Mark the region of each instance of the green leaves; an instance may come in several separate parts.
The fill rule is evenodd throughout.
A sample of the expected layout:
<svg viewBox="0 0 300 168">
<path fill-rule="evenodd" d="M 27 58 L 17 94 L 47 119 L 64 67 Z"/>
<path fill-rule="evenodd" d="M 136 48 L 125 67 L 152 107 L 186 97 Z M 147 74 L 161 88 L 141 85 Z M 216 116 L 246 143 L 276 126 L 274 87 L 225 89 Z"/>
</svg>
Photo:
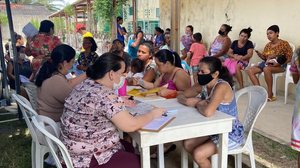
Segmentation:
<svg viewBox="0 0 300 168">
<path fill-rule="evenodd" d="M 121 14 L 118 9 L 122 9 L 122 7 L 128 0 L 94 0 L 94 10 L 95 14 L 98 18 L 104 22 L 111 22 L 114 16 L 115 17 Z M 113 6 L 113 1 L 117 2 L 116 3 L 115 9 Z"/>
<path fill-rule="evenodd" d="M 0 12 L 0 25 L 4 25 L 8 23 L 8 21 L 6 13 Z"/>
</svg>

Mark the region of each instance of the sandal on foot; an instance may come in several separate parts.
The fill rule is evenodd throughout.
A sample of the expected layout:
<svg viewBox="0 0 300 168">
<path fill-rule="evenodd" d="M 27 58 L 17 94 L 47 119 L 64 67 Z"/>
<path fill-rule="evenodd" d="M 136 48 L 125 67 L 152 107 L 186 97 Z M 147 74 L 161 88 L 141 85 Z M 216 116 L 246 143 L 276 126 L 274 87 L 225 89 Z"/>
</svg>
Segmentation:
<svg viewBox="0 0 300 168">
<path fill-rule="evenodd" d="M 176 145 L 174 144 L 172 144 L 168 149 L 164 149 L 164 156 L 165 158 L 168 154 L 176 149 Z M 152 159 L 157 159 L 158 154 L 157 153 L 156 151 L 155 153 L 151 154 L 150 157 Z"/>
<path fill-rule="evenodd" d="M 272 102 L 277 100 L 277 98 L 273 96 L 272 97 L 267 99 L 268 102 Z"/>
</svg>

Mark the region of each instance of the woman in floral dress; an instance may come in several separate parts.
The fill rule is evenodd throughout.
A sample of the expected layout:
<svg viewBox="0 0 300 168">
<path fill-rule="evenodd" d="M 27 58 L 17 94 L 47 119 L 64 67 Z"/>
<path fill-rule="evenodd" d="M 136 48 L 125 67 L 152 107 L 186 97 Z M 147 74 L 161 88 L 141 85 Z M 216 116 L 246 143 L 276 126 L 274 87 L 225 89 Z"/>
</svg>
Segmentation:
<svg viewBox="0 0 300 168">
<path fill-rule="evenodd" d="M 39 33 L 33 37 L 29 39 L 28 39 L 26 47 L 26 55 L 31 56 L 33 56 L 32 65 L 34 75 L 35 74 L 37 73 L 43 62 L 50 58 L 51 53 L 53 49 L 61 43 L 60 39 L 56 36 L 52 35 L 54 34 L 54 23 L 48 20 L 43 20 L 40 24 Z"/>
</svg>

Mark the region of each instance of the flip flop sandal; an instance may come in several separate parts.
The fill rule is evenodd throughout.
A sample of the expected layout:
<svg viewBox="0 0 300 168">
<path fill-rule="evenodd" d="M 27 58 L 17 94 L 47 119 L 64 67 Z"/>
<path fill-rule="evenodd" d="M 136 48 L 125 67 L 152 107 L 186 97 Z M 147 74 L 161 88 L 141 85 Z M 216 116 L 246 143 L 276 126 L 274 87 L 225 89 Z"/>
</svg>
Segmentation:
<svg viewBox="0 0 300 168">
<path fill-rule="evenodd" d="M 167 157 L 167 155 L 176 149 L 176 145 L 174 144 L 172 144 L 169 148 L 164 151 L 164 157 Z M 151 154 L 150 157 L 152 159 L 157 159 L 158 154 L 157 153 L 156 151 L 155 153 Z"/>
<path fill-rule="evenodd" d="M 272 102 L 277 100 L 277 98 L 273 96 L 272 97 L 267 99 L 268 102 Z"/>
</svg>

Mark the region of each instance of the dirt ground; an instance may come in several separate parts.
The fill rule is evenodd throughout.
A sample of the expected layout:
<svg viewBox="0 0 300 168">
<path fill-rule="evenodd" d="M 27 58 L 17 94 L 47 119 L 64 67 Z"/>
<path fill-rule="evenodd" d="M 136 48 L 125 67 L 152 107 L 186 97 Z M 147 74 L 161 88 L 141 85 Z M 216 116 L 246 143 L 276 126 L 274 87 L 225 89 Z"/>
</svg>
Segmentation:
<svg viewBox="0 0 300 168">
<path fill-rule="evenodd" d="M 256 159 L 256 163 L 263 165 L 263 167 L 270 167 L 274 168 L 278 167 L 283 168 L 297 168 L 297 158 L 298 153 L 290 148 L 289 146 L 273 141 L 257 133 L 253 133 L 253 143 L 255 155 L 257 155 Z"/>
</svg>

